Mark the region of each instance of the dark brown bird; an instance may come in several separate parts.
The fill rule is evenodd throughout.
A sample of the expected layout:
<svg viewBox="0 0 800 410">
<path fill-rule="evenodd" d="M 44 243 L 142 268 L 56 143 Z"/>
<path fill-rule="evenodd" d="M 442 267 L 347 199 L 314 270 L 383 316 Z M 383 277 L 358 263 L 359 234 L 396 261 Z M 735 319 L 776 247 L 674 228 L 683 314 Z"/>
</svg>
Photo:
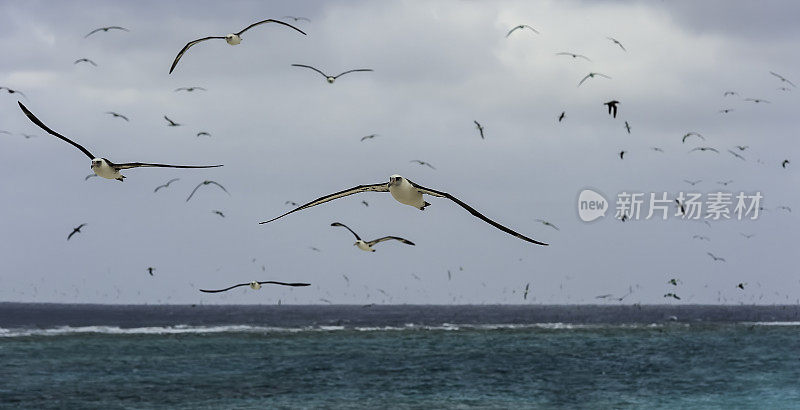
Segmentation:
<svg viewBox="0 0 800 410">
<path fill-rule="evenodd" d="M 616 100 L 613 100 L 602 104 L 607 106 L 608 108 L 608 113 L 614 117 L 616 119 L 618 107 L 617 106 L 620 102 Z"/>
</svg>

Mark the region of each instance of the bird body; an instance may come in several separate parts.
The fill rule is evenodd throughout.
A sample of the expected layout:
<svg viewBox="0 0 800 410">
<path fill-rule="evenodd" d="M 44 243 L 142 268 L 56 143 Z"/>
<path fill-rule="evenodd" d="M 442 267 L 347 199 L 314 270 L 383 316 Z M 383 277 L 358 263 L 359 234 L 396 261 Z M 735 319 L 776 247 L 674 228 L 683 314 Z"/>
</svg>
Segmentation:
<svg viewBox="0 0 800 410">
<path fill-rule="evenodd" d="M 615 119 L 617 115 L 618 107 L 617 106 L 620 102 L 616 100 L 612 100 L 602 104 L 607 106 L 609 115 L 613 115 Z M 626 124 L 627 126 L 627 121 Z"/>
<path fill-rule="evenodd" d="M 421 210 L 430 204 L 424 201 L 423 194 L 417 189 L 406 179 L 396 174 L 390 177 L 389 191 L 393 198 L 399 202 L 406 205 L 412 206 Z"/>
</svg>

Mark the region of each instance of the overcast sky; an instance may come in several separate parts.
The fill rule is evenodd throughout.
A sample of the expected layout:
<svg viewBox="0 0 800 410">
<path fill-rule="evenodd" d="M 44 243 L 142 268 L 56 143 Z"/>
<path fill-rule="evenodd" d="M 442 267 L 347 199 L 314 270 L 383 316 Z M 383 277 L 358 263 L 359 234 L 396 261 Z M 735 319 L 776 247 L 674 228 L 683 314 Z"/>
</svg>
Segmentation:
<svg viewBox="0 0 800 410">
<path fill-rule="evenodd" d="M 47 125 L 112 161 L 226 165 L 211 170 L 130 169 L 124 182 L 91 177 L 90 162 L 80 151 L 38 129 L 18 110 L 18 94 L 0 93 L 0 128 L 13 134 L 1 134 L 0 301 L 104 303 L 441 303 L 797 303 L 800 287 L 796 255 L 800 212 L 797 90 L 769 74 L 772 70 L 799 84 L 800 4 L 791 1 L 487 2 L 432 1 L 250 2 L 90 2 L 7 1 L 0 3 L 0 85 L 25 92 L 23 103 Z M 589 224 L 578 219 L 577 196 L 584 188 L 594 188 L 613 202 L 619 192 L 762 193 L 765 212 L 755 221 L 634 220 L 623 223 L 609 215 Z M 257 223 L 292 209 L 285 201 L 305 202 L 356 185 L 386 182 L 395 172 L 427 187 L 449 192 L 500 223 L 551 246 L 535 246 L 495 229 L 444 198 L 429 198 L 425 212 L 398 203 L 385 193 L 362 193 L 299 212 L 263 226 Z M 298 25 L 308 36 L 272 23 L 249 30 L 236 48 L 217 40 L 200 43 L 186 53 L 172 74 L 167 73 L 176 53 L 191 39 L 234 32 L 268 17 Z M 308 281 L 311 288 L 267 288 L 206 295 L 197 288 L 218 288 L 253 280 Z M 395 242 L 380 243 L 373 254 L 358 250 L 348 231 L 328 225 L 342 221 L 367 240 L 393 234 L 416 242 L 414 247 Z M 353 68 L 372 68 L 375 72 L 347 74 L 330 85 L 318 74 L 290 64 L 309 64 L 334 74 Z M 186 203 L 192 188 L 210 178 L 231 192 L 205 185 Z M 121 25 L 131 30 L 102 32 L 83 38 L 93 28 Z M 620 100 L 618 118 L 609 117 L 603 102 Z M 602 294 L 624 295 L 633 290 L 623 301 L 595 299 Z M 506 35 L 517 24 L 529 24 L 541 33 L 522 30 Z M 583 54 L 592 61 L 554 55 L 559 51 Z M 577 83 L 591 71 L 611 76 Z M 152 189 L 172 178 L 181 179 L 155 194 Z M 209 91 L 173 92 L 185 86 L 202 86 Z M 711 146 L 721 152 L 687 152 L 697 146 Z M 680 141 L 691 130 L 707 138 Z M 81 223 L 89 224 L 67 242 L 67 235 Z M 167 128 L 164 114 L 184 125 Z M 409 162 L 417 158 L 431 163 L 436 170 Z M 286 15 L 309 17 L 311 22 L 285 20 Z M 130 122 L 109 116 L 107 110 L 129 116 Z M 99 65 L 72 64 L 85 56 Z M 486 127 L 482 141 L 472 120 Z M 527 282 L 532 287 L 526 301 L 521 294 Z M 670 291 L 680 295 L 681 301 L 662 297 Z M 559 230 L 540 224 L 536 219 L 551 221 Z M 772 102 L 756 104 L 743 99 L 758 98 Z M 378 137 L 360 143 L 360 137 L 375 133 Z M 673 277 L 681 280 L 677 287 L 665 283 Z M 626 52 L 606 38 L 618 38 Z M 682 180 L 703 180 L 692 188 Z M 714 262 L 707 251 L 727 260 Z M 727 152 L 737 149 L 744 161 Z"/>
</svg>

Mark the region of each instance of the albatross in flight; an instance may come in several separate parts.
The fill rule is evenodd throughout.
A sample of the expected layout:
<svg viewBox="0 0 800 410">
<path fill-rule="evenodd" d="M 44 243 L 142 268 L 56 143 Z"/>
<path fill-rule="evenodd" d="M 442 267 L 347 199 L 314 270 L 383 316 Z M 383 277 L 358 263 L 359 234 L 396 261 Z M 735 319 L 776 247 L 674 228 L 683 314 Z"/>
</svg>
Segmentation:
<svg viewBox="0 0 800 410">
<path fill-rule="evenodd" d="M 112 29 L 126 31 L 126 32 L 131 31 L 123 27 L 117 26 L 110 26 L 106 27 L 103 27 L 95 29 L 90 32 L 83 37 L 87 38 L 93 34 L 100 31 L 107 32 Z"/>
<path fill-rule="evenodd" d="M 381 183 L 366 185 L 361 185 L 321 197 L 272 219 L 260 222 L 260 224 L 269 223 L 294 212 L 308 208 L 350 195 L 363 192 L 390 192 L 393 198 L 402 204 L 408 205 L 423 210 L 429 205 L 424 199 L 423 194 L 449 199 L 468 211 L 474 216 L 479 218 L 497 228 L 520 239 L 533 243 L 546 246 L 547 244 L 527 237 L 488 218 L 470 206 L 448 193 L 424 187 L 413 182 L 399 175 L 391 175 L 388 183 Z"/>
<path fill-rule="evenodd" d="M 254 290 L 259 290 L 263 284 L 272 284 L 284 286 L 298 287 L 303 286 L 310 286 L 310 283 L 289 283 L 273 281 L 250 281 L 252 282 L 234 285 L 224 289 L 214 290 L 208 290 L 200 289 L 201 292 L 210 293 L 215 293 L 224 292 L 238 287 L 247 286 Z"/>
<path fill-rule="evenodd" d="M 579 83 L 578 86 L 582 85 L 586 80 L 590 78 L 594 78 L 596 76 L 603 77 L 608 79 L 612 78 L 604 74 L 595 72 L 591 72 L 585 76 Z"/>
<path fill-rule="evenodd" d="M 326 74 L 320 70 L 314 67 L 308 65 L 296 64 L 291 65 L 297 67 L 302 67 L 310 69 L 320 74 L 325 77 L 328 83 L 333 84 L 337 78 L 345 74 L 353 72 L 370 72 L 374 70 L 370 69 L 356 69 L 348 70 L 337 75 L 333 76 Z"/>
<path fill-rule="evenodd" d="M 530 26 L 525 24 L 521 24 L 523 25 L 518 25 L 514 27 L 507 33 L 506 37 L 508 38 L 514 31 L 519 30 L 526 29 L 526 28 L 532 31 L 537 34 L 540 34 L 537 30 Z"/>
<path fill-rule="evenodd" d="M 223 39 L 230 45 L 238 45 L 242 40 L 241 35 L 246 31 L 255 26 L 266 23 L 276 23 L 284 25 L 293 29 L 304 35 L 307 34 L 296 27 L 284 22 L 272 19 L 267 19 L 251 24 L 237 33 L 231 33 L 224 36 L 211 36 L 198 39 L 189 42 L 180 50 L 172 64 L 169 73 L 171 74 L 184 53 L 192 46 L 203 41 L 214 39 Z"/>
<path fill-rule="evenodd" d="M 376 252 L 372 247 L 374 245 L 381 242 L 391 240 L 396 240 L 401 242 L 405 244 L 414 246 L 414 243 L 403 238 L 398 237 L 394 236 L 387 236 L 377 239 L 370 241 L 365 241 L 360 238 L 354 231 L 347 226 L 339 222 L 335 222 L 330 225 L 333 226 L 339 226 L 343 227 L 347 229 L 354 235 L 357 240 L 353 245 L 358 247 L 360 249 L 365 251 Z"/>
<path fill-rule="evenodd" d="M 94 173 L 99 176 L 108 179 L 114 179 L 122 182 L 125 176 L 121 175 L 120 171 L 126 169 L 140 167 L 188 168 L 207 168 L 220 167 L 224 165 L 211 165 L 197 166 L 177 165 L 146 163 L 137 162 L 133 163 L 124 163 L 116 164 L 105 158 L 95 156 L 85 148 L 79 144 L 56 132 L 51 129 L 44 124 L 35 116 L 20 102 L 17 103 L 28 118 L 35 124 L 50 134 L 61 139 L 77 148 L 91 159 L 91 168 Z"/>
</svg>

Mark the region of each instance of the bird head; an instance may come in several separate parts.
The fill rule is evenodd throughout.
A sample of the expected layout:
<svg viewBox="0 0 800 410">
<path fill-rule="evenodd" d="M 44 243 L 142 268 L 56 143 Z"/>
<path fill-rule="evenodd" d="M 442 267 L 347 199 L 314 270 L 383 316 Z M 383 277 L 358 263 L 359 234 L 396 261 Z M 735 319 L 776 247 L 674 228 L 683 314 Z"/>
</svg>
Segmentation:
<svg viewBox="0 0 800 410">
<path fill-rule="evenodd" d="M 388 185 L 391 186 L 398 185 L 403 181 L 403 177 L 399 175 L 395 174 L 395 175 L 390 176 L 389 183 Z"/>
<path fill-rule="evenodd" d="M 335 80 L 335 78 L 330 76 L 326 77 L 327 82 L 331 84 L 333 84 Z"/>
<path fill-rule="evenodd" d="M 251 289 L 255 290 L 259 290 L 261 288 L 261 284 L 256 281 L 251 281 L 250 284 Z"/>
<path fill-rule="evenodd" d="M 105 162 L 104 159 L 100 158 L 94 158 L 93 160 L 92 158 L 91 168 L 94 169 L 100 167 Z"/>
<path fill-rule="evenodd" d="M 226 42 L 231 45 L 236 45 L 240 44 L 241 40 L 241 38 L 239 35 L 231 33 L 231 34 L 226 35 L 225 38 Z"/>
</svg>

